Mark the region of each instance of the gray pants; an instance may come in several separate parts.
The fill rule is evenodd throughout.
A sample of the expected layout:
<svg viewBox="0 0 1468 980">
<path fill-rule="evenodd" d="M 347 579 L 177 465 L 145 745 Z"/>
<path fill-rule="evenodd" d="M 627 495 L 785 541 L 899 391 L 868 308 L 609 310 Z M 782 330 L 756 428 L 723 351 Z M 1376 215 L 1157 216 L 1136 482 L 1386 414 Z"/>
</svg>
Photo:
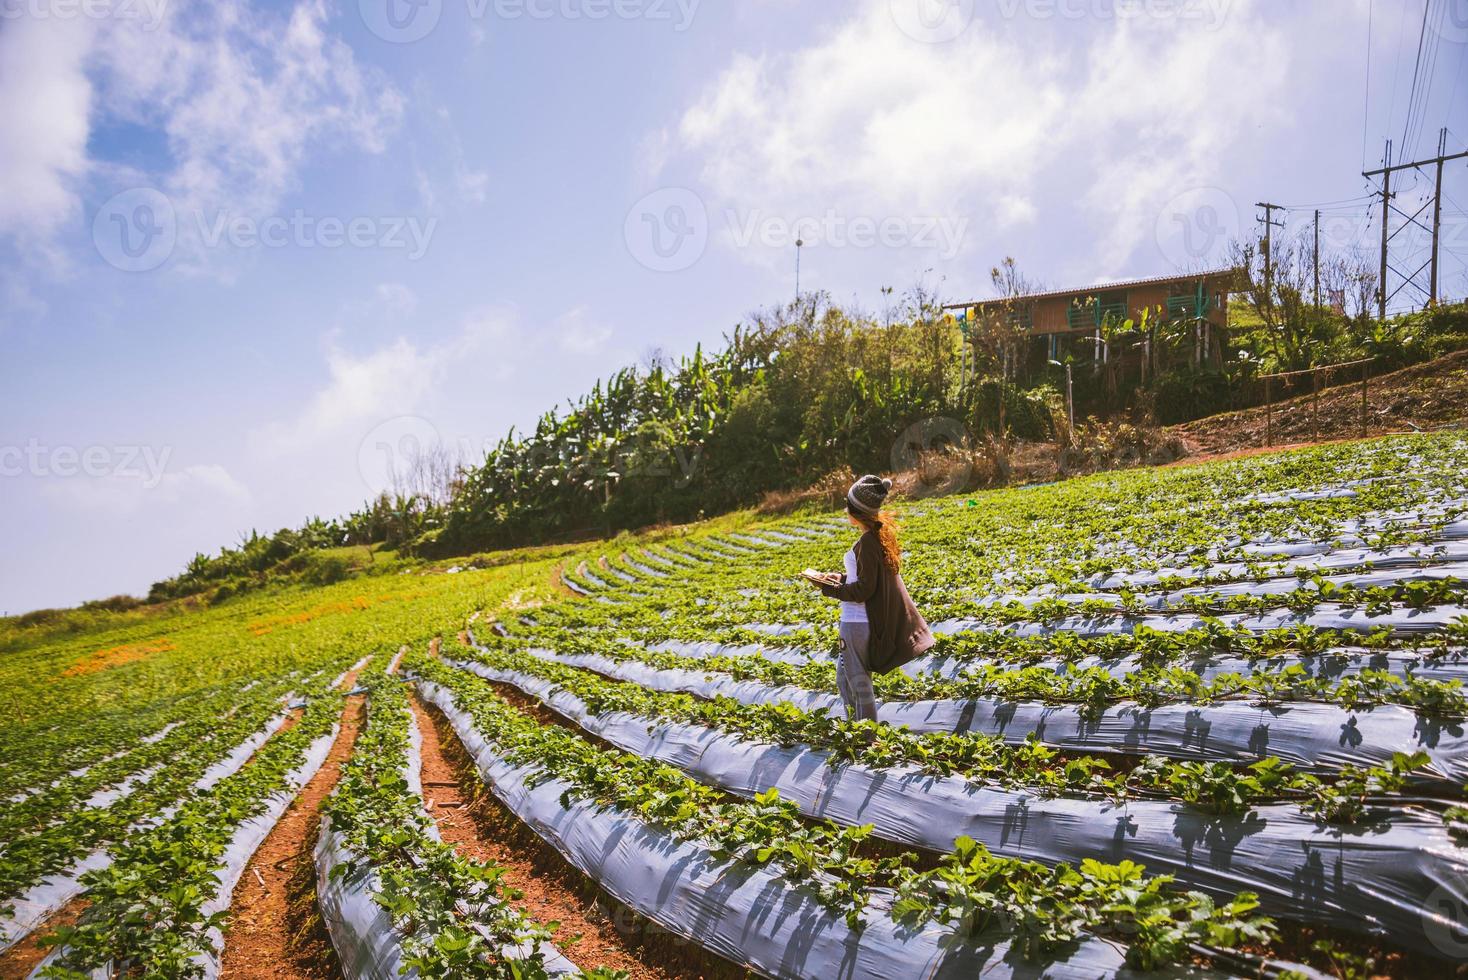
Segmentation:
<svg viewBox="0 0 1468 980">
<path fill-rule="evenodd" d="M 839 627 L 841 650 L 837 660 L 837 680 L 839 694 L 847 710 L 848 717 L 854 720 L 877 720 L 877 707 L 873 687 L 867 665 L 870 634 L 869 624 L 857 622 L 840 622 Z"/>
</svg>

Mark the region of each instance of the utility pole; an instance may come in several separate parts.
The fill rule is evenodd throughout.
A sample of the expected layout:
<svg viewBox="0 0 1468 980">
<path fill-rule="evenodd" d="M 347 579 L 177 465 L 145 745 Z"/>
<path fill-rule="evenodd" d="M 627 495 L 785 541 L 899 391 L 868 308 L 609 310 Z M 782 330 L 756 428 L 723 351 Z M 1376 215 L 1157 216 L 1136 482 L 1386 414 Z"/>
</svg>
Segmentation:
<svg viewBox="0 0 1468 980">
<path fill-rule="evenodd" d="M 1432 241 L 1429 306 L 1436 306 L 1438 299 L 1439 265 L 1439 239 L 1444 155 L 1446 148 L 1447 129 L 1445 127 L 1440 130 L 1436 168 L 1432 230 Z"/>
<path fill-rule="evenodd" d="M 1392 157 L 1392 141 L 1388 139 L 1385 146 L 1383 178 L 1381 232 L 1382 236 L 1378 287 L 1379 305 L 1379 319 L 1383 324 L 1386 318 L 1388 258 L 1390 200 L 1391 200 L 1390 184 Z"/>
<path fill-rule="evenodd" d="M 1320 304 L 1319 244 L 1320 216 L 1319 209 L 1314 210 L 1314 235 L 1313 258 L 1314 286 L 1314 305 L 1318 311 Z"/>
<path fill-rule="evenodd" d="M 1384 321 L 1389 300 L 1408 285 L 1424 294 L 1429 306 L 1437 303 L 1442 170 L 1445 162 L 1468 157 L 1468 151 L 1446 154 L 1446 129 L 1440 133 L 1437 156 L 1424 160 L 1398 164 L 1391 163 L 1392 142 L 1387 140 L 1383 167 L 1361 174 L 1368 179 L 1381 174 L 1383 179 L 1382 200 L 1382 231 L 1379 292 L 1379 315 Z M 1436 181 L 1432 197 L 1410 215 L 1392 206 L 1391 176 L 1394 172 L 1424 167 L 1429 164 L 1436 165 Z M 1431 254 L 1427 262 L 1409 275 L 1390 267 L 1388 252 L 1390 240 L 1409 225 L 1413 225 L 1432 234 Z M 1392 209 L 1407 220 L 1397 231 L 1391 231 L 1388 226 Z M 1387 273 L 1396 271 L 1401 281 L 1396 289 L 1389 292 L 1387 288 Z M 1425 225 L 1418 219 L 1430 204 L 1434 208 L 1431 228 Z M 1425 290 L 1416 279 L 1425 269 L 1429 269 L 1429 287 Z"/>
<path fill-rule="evenodd" d="M 800 251 L 804 244 L 803 239 L 797 238 L 796 244 L 795 281 L 795 297 L 798 303 L 800 293 L 799 285 L 800 269 Z"/>
<path fill-rule="evenodd" d="M 1264 266 L 1265 294 L 1265 305 L 1267 311 L 1272 312 L 1272 284 L 1273 280 L 1272 263 L 1272 227 L 1284 227 L 1283 221 L 1275 221 L 1272 216 L 1274 210 L 1285 210 L 1282 206 L 1265 202 L 1256 202 L 1256 206 L 1264 209 L 1264 217 L 1256 219 L 1264 224 L 1264 232 L 1262 242 Z"/>
</svg>

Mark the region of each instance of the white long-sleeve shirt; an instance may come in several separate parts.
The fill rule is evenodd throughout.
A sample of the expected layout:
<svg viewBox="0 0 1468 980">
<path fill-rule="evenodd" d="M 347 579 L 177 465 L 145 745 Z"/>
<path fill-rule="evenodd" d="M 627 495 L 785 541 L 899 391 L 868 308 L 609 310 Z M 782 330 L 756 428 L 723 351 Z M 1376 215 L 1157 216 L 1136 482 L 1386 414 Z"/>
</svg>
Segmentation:
<svg viewBox="0 0 1468 980">
<path fill-rule="evenodd" d="M 841 601 L 840 622 L 853 623 L 865 623 L 869 621 L 864 602 Z M 844 556 L 845 582 L 849 584 L 857 581 L 857 559 L 854 545 Z"/>
</svg>

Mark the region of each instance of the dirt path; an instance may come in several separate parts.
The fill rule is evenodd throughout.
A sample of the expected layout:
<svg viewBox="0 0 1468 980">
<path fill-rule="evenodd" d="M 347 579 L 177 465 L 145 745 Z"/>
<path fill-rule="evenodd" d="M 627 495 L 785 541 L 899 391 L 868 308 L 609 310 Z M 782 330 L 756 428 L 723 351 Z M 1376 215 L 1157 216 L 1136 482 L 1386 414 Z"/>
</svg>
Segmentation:
<svg viewBox="0 0 1468 980">
<path fill-rule="evenodd" d="M 251 859 L 233 894 L 220 975 L 225 980 L 333 980 L 341 975 L 315 900 L 315 874 L 312 853 L 318 832 L 322 805 L 339 781 L 341 767 L 350 756 L 364 717 L 364 696 L 348 697 L 337 737 L 323 765 L 302 790 Z M 355 686 L 357 671 L 346 675 L 340 687 L 346 691 Z"/>
<path fill-rule="evenodd" d="M 634 980 L 710 977 L 741 977 L 745 974 L 604 897 L 584 876 L 504 808 L 487 792 L 475 792 L 482 785 L 470 759 L 441 712 L 424 706 L 415 695 L 411 704 L 422 735 L 422 778 L 427 804 L 444 840 L 464 856 L 497 862 L 506 869 L 505 882 L 524 894 L 518 903 L 536 922 L 559 922 L 557 944 L 583 970 L 601 966 L 627 971 Z"/>
<path fill-rule="evenodd" d="M 44 920 L 27 936 L 0 955 L 0 978 L 22 978 L 28 976 L 50 951 L 49 947 L 39 946 L 40 939 L 53 933 L 59 928 L 74 925 L 89 905 L 85 895 L 76 898 Z"/>
<path fill-rule="evenodd" d="M 50 951 L 50 947 L 42 947 L 39 940 L 52 934 L 59 928 L 74 925 L 89 906 L 88 898 L 84 894 L 74 899 L 43 921 L 22 940 L 0 955 L 0 978 L 22 978 L 28 976 Z M 280 725 L 270 733 L 270 739 L 289 730 L 299 722 L 302 713 L 301 709 L 294 709 L 288 713 Z M 254 761 L 261 750 L 257 749 L 246 761 L 245 766 Z"/>
<path fill-rule="evenodd" d="M 550 586 L 552 594 L 558 599 L 579 599 L 584 597 L 568 586 L 563 579 L 564 563 L 555 564 L 550 573 Z"/>
</svg>

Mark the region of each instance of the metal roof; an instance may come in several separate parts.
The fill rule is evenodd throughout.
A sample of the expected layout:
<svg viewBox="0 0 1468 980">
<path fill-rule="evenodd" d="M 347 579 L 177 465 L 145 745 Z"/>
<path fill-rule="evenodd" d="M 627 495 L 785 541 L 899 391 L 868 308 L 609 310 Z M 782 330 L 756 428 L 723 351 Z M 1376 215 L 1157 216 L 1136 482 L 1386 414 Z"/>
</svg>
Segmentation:
<svg viewBox="0 0 1468 980">
<path fill-rule="evenodd" d="M 1233 278 L 1243 271 L 1237 268 L 1223 268 L 1190 273 L 1177 274 L 1114 282 L 1098 283 L 1076 288 L 1051 290 L 1014 297 L 1014 301 L 1027 301 L 1074 296 L 1086 296 L 1126 288 L 1182 282 L 1191 282 L 1201 279 L 1225 277 Z M 1000 298 L 945 304 L 941 309 L 964 309 L 972 307 L 984 307 L 1011 301 Z"/>
</svg>

